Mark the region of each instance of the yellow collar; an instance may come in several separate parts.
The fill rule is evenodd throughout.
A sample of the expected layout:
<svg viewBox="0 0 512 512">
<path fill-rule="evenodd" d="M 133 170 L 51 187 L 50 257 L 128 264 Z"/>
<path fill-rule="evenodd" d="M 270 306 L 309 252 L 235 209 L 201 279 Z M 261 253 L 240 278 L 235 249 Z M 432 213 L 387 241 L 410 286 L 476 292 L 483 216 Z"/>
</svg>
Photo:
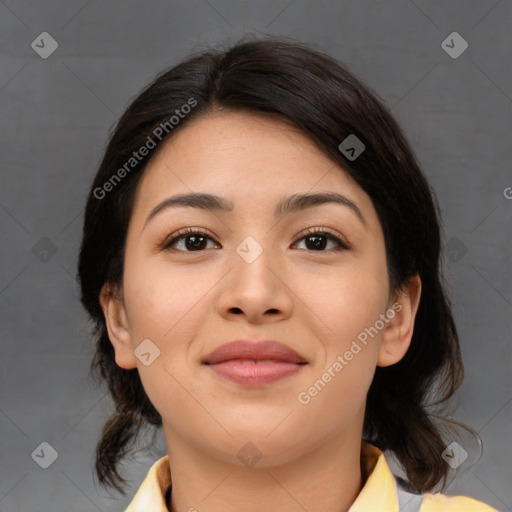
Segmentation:
<svg viewBox="0 0 512 512">
<path fill-rule="evenodd" d="M 399 512 L 399 507 L 396 480 L 389 467 L 382 451 L 373 445 L 363 442 L 361 446 L 361 464 L 364 474 L 369 475 L 361 491 L 352 505 L 348 512 Z M 145 479 L 125 512 L 169 512 L 165 503 L 165 494 L 171 483 L 169 456 L 165 455 L 156 461 L 151 467 Z M 451 497 L 440 494 L 434 494 L 426 493 L 424 501 L 421 507 L 421 512 L 440 512 L 448 509 L 454 512 L 497 512 L 497 510 L 469 497 L 461 496 Z"/>
<path fill-rule="evenodd" d="M 361 460 L 366 473 L 370 475 L 356 500 L 348 512 L 381 512 L 389 512 L 398 509 L 395 484 L 393 476 L 381 451 L 373 445 L 362 443 Z M 165 503 L 165 494 L 171 483 L 169 456 L 165 455 L 156 461 L 151 467 L 145 479 L 125 512 L 146 512 L 150 510 L 154 512 L 169 512 Z M 375 501 L 378 496 L 378 505 Z"/>
</svg>

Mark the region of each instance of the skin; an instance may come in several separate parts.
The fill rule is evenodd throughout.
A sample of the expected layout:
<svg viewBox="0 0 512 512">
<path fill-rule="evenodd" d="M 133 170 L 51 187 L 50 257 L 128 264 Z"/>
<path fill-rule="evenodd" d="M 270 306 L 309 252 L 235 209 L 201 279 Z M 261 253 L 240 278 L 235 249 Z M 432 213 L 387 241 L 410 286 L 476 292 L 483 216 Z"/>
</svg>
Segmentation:
<svg viewBox="0 0 512 512">
<path fill-rule="evenodd" d="M 186 511 L 193 507 L 211 512 L 278 510 L 286 512 L 346 512 L 365 484 L 360 469 L 360 452 L 366 396 L 376 368 L 397 363 L 409 348 L 421 291 L 421 282 L 416 275 L 398 296 L 389 289 L 383 231 L 370 197 L 308 138 L 283 120 L 249 113 L 221 110 L 193 121 L 175 133 L 152 158 L 139 185 L 127 235 L 123 288 L 112 294 L 106 285 L 100 297 L 117 363 L 123 369 L 138 369 L 146 393 L 161 415 L 170 462 L 173 485 L 170 511 Z M 273 339 L 287 344 L 309 361 L 299 373 L 259 388 L 248 388 L 223 379 L 201 363 L 201 359 L 226 342 L 242 338 Z M 371 326 L 398 301 L 402 308 L 307 405 L 298 402 L 299 393 L 308 390 L 366 328 Z M 335 191 L 355 202 L 364 217 L 365 225 L 347 205 L 325 204 L 274 219 L 274 206 L 283 198 L 294 194 Z M 144 225 L 153 207 L 174 194 L 193 192 L 210 192 L 234 201 L 234 212 L 209 211 L 188 207 L 164 209 Z M 305 229 L 319 227 L 338 231 L 349 243 L 350 249 L 336 250 L 338 243 L 327 238 L 325 247 L 317 250 L 308 237 L 298 237 Z M 207 229 L 213 236 L 196 251 L 188 238 L 182 239 L 171 248 L 161 249 L 163 242 L 180 229 L 189 227 Z M 235 250 L 248 235 L 254 238 L 264 251 L 253 263 L 247 263 Z M 134 354 L 134 349 L 147 338 L 160 349 L 160 355 L 147 367 Z M 238 451 L 250 441 L 262 456 L 252 467 L 237 458 Z"/>
</svg>

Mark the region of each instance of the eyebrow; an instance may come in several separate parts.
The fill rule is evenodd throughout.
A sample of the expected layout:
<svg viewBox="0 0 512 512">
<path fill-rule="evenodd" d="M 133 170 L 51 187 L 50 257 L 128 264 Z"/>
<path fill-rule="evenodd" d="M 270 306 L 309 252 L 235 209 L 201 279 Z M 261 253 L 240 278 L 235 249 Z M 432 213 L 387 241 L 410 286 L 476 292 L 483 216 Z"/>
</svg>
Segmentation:
<svg viewBox="0 0 512 512">
<path fill-rule="evenodd" d="M 348 207 L 359 219 L 365 227 L 368 226 L 365 219 L 357 205 L 352 201 L 343 195 L 336 193 L 316 193 L 314 194 L 294 194 L 281 200 L 276 206 L 274 212 L 275 217 L 281 218 L 288 214 L 329 203 L 339 204 Z M 191 193 L 177 195 L 167 198 L 154 207 L 145 220 L 144 227 L 148 224 L 149 221 L 161 212 L 170 208 L 179 206 L 196 208 L 211 211 L 216 211 L 228 213 L 232 212 L 234 208 L 234 203 L 228 199 L 215 195 L 207 193 Z"/>
</svg>

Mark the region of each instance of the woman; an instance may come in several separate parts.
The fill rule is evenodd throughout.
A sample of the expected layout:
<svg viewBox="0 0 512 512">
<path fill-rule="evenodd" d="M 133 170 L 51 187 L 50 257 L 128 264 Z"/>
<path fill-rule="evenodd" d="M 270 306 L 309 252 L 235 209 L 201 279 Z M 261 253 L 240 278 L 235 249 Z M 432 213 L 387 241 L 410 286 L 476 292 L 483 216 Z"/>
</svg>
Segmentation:
<svg viewBox="0 0 512 512">
<path fill-rule="evenodd" d="M 126 511 L 222 510 L 341 511 L 443 510 L 490 511 L 494 509 L 471 498 L 432 493 L 435 485 L 447 479 L 446 442 L 430 406 L 447 400 L 462 383 L 463 370 L 456 329 L 440 276 L 440 219 L 434 196 L 399 126 L 372 92 L 338 62 L 301 44 L 274 39 L 238 44 L 226 51 L 210 50 L 194 56 L 156 78 L 131 104 L 116 126 L 88 197 L 79 265 L 83 304 L 96 324 L 97 349 L 91 368 L 108 386 L 117 409 L 105 426 L 96 452 L 96 470 L 101 483 L 122 490 L 118 466 L 145 425 L 162 426 L 168 453 L 155 462 Z M 382 451 L 394 454 L 409 482 L 392 475 Z"/>
</svg>

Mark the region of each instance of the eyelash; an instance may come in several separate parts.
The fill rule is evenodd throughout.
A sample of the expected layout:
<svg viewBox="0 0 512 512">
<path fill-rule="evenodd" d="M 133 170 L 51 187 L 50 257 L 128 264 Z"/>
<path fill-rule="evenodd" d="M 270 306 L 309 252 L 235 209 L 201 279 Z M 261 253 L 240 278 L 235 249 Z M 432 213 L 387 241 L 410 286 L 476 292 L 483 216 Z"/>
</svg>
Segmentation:
<svg viewBox="0 0 512 512">
<path fill-rule="evenodd" d="M 344 250 L 348 250 L 351 248 L 342 235 L 336 231 L 329 228 L 309 228 L 299 234 L 293 244 L 294 245 L 303 239 L 314 235 L 319 236 L 323 236 L 338 243 L 338 247 L 334 249 L 322 250 L 319 251 L 309 250 L 309 252 L 320 252 L 318 253 Z M 162 244 L 160 248 L 164 250 L 172 250 L 172 245 L 178 241 L 192 235 L 203 235 L 217 243 L 211 234 L 206 230 L 199 228 L 185 228 L 175 233 Z M 204 250 L 195 251 L 177 250 L 179 252 L 186 252 L 190 253 L 195 252 L 204 252 Z"/>
</svg>

